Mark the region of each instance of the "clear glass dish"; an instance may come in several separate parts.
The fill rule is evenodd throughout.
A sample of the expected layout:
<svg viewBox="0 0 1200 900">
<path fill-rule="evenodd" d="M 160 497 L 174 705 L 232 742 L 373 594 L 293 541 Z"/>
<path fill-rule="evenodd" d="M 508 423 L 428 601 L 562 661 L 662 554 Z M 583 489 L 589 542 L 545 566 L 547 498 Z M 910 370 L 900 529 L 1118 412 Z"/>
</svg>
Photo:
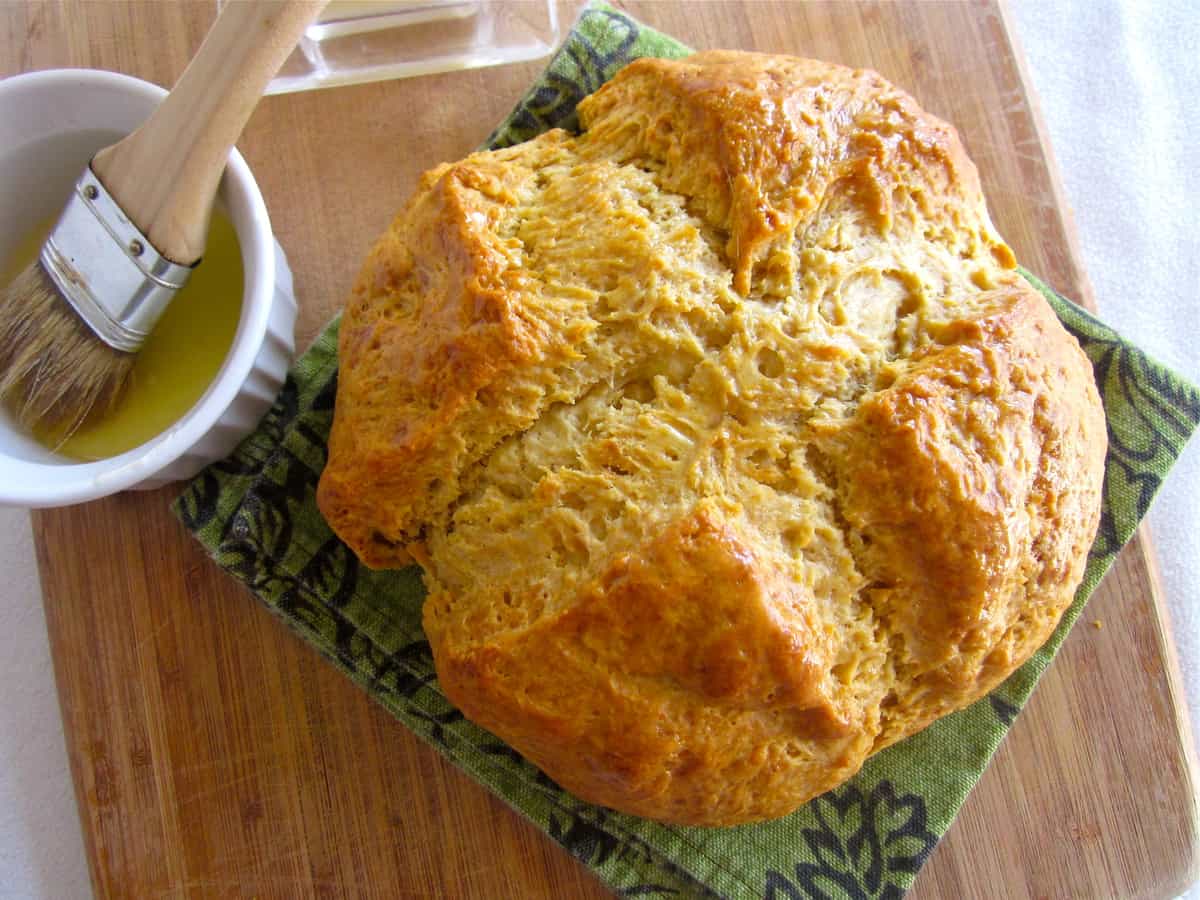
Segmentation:
<svg viewBox="0 0 1200 900">
<path fill-rule="evenodd" d="M 559 25 L 555 0 L 516 0 L 510 3 L 487 0 L 333 0 L 313 25 L 267 89 L 267 95 L 526 61 L 547 56 L 559 41 Z"/>
</svg>

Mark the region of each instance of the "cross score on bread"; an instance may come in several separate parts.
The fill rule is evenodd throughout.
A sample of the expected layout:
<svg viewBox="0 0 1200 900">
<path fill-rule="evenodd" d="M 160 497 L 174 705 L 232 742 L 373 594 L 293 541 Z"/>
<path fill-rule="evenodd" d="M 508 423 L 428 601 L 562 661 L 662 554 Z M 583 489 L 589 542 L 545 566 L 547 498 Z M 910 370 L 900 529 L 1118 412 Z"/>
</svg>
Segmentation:
<svg viewBox="0 0 1200 900">
<path fill-rule="evenodd" d="M 868 756 L 987 693 L 1047 640 L 1079 584 L 1099 516 L 1106 428 L 1090 365 L 1041 296 L 1023 280 L 988 217 L 977 173 L 954 131 L 876 73 L 788 57 L 712 50 L 678 61 L 639 59 L 579 105 L 580 136 L 554 130 L 524 144 L 433 169 L 365 261 L 342 320 L 336 416 L 317 500 L 331 525 L 368 566 L 422 565 L 429 591 L 423 616 L 443 691 L 472 720 L 494 732 L 580 798 L 671 823 L 723 825 L 778 817 L 852 776 Z"/>
</svg>

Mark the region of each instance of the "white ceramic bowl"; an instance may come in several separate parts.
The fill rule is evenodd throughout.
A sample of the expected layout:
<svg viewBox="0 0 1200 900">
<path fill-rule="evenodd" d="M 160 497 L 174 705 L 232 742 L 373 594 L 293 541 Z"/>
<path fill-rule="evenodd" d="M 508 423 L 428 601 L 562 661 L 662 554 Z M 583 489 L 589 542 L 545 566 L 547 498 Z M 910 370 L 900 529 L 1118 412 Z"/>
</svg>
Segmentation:
<svg viewBox="0 0 1200 900">
<path fill-rule="evenodd" d="M 234 150 L 220 185 L 219 200 L 237 230 L 244 269 L 243 304 L 235 339 L 220 369 L 204 394 L 180 420 L 148 442 L 121 455 L 95 462 L 79 463 L 49 451 L 19 430 L 8 415 L 0 410 L 0 504 L 36 507 L 69 505 L 133 488 L 150 488 L 188 477 L 230 452 L 256 425 L 280 389 L 293 353 L 296 310 L 290 270 L 273 234 L 263 198 L 243 157 Z M 128 76 L 96 70 L 68 69 L 29 73 L 0 81 L 0 258 L 5 259 L 34 226 L 55 218 L 94 152 L 133 130 L 166 95 L 162 88 Z"/>
</svg>

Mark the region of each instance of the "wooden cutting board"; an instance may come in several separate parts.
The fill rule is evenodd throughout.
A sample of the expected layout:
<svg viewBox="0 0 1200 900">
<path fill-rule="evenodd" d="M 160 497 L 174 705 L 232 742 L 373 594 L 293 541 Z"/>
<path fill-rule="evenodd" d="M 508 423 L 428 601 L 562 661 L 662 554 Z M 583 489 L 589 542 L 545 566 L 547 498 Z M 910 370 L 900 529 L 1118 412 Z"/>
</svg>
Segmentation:
<svg viewBox="0 0 1200 900">
<path fill-rule="evenodd" d="M 585 869 L 395 722 L 211 564 L 167 511 L 174 491 L 161 489 L 33 515 L 38 554 L 68 748 L 97 895 L 137 897 L 602 897 L 606 891 Z M 1191 742 L 1153 561 L 1144 531 L 1124 551 L 959 818 L 916 882 L 915 897 L 976 898 L 1169 897 L 1197 876 L 1195 778 Z M 876 68 L 958 127 L 981 171 L 996 223 L 1026 265 L 1066 293 L 1092 302 L 1035 104 L 1001 7 L 983 2 L 811 5 L 759 3 L 624 3 L 637 17 L 698 47 L 733 47 L 787 52 Z M 298 338 L 306 343 L 338 306 L 368 245 L 413 188 L 418 172 L 474 148 L 524 91 L 539 63 L 266 99 L 256 112 L 240 146 L 260 181 L 277 233 L 291 260 L 302 310 Z M 211 3 L 66 2 L 0 5 L 0 74 L 60 66 L 107 67 L 170 85 L 203 35 L 214 13 Z M 563 2 L 564 23 L 572 21 L 578 3 Z"/>
</svg>

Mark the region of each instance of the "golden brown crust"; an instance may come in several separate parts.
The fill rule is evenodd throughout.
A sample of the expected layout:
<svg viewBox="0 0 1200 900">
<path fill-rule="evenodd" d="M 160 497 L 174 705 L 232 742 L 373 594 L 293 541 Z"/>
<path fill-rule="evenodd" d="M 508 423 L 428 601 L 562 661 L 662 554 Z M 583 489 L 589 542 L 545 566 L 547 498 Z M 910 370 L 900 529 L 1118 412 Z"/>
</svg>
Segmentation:
<svg viewBox="0 0 1200 900">
<path fill-rule="evenodd" d="M 1088 361 L 1038 294 L 1019 286 L 982 295 L 980 313 L 938 330 L 936 344 L 913 359 L 910 367 L 888 388 L 864 398 L 850 422 L 819 422 L 817 442 L 836 477 L 839 507 L 857 543 L 856 563 L 870 582 L 871 606 L 886 625 L 895 680 L 876 750 L 985 694 L 1046 641 L 1074 595 L 1098 521 L 1105 448 L 1105 423 Z"/>
<path fill-rule="evenodd" d="M 976 214 L 959 223 L 964 238 L 989 245 L 1010 268 L 1012 256 L 983 217 L 977 173 L 951 126 L 922 112 L 911 98 L 874 72 L 848 69 L 813 60 L 730 51 L 706 51 L 677 62 L 646 58 L 631 63 L 621 74 L 579 104 L 580 121 L 596 143 L 619 159 L 653 160 L 662 167 L 664 186 L 698 202 L 706 219 L 728 233 L 726 253 L 734 269 L 734 287 L 743 295 L 750 291 L 752 275 L 774 252 L 792 257 L 792 243 L 817 216 L 823 199 L 838 190 L 854 195 L 886 233 L 900 204 L 916 202 L 952 220 L 959 205 Z"/>
<path fill-rule="evenodd" d="M 337 413 L 317 500 L 332 526 L 369 566 L 420 562 L 430 590 L 423 616 L 443 688 L 454 702 L 582 798 L 665 821 L 720 825 L 779 816 L 853 774 L 868 755 L 983 695 L 1045 642 L 1074 594 L 1098 519 L 1106 427 L 1088 362 L 1039 294 L 1012 271 L 1015 262 L 989 221 L 975 170 L 953 131 L 877 75 L 807 60 L 719 51 L 679 61 L 638 60 L 580 105 L 581 137 L 552 132 L 526 144 L 434 169 L 367 259 L 342 322 Z"/>
<path fill-rule="evenodd" d="M 449 698 L 475 721 L 502 734 L 577 796 L 641 815 L 717 825 L 741 817 L 760 817 L 765 804 L 782 812 L 849 776 L 869 747 L 878 711 L 848 706 L 828 682 L 832 637 L 822 633 L 804 589 L 777 569 L 717 504 L 709 503 L 673 525 L 639 553 L 620 556 L 571 606 L 527 629 L 484 644 L 437 630 L 443 619 L 431 615 L 440 681 Z M 786 765 L 763 765 L 768 758 L 787 760 Z"/>
<path fill-rule="evenodd" d="M 402 539 L 412 522 L 456 496 L 455 464 L 474 449 L 471 443 L 489 438 L 473 423 L 470 407 L 487 387 L 522 365 L 560 355 L 572 332 L 530 317 L 516 300 L 523 286 L 511 250 L 497 233 L 498 221 L 530 173 L 507 167 L 499 155 L 469 164 L 445 165 L 425 174 L 421 189 L 370 253 L 356 281 L 339 334 L 340 370 L 351 378 L 351 390 L 338 390 L 337 421 L 329 439 L 330 464 L 323 473 L 318 498 L 325 516 L 366 563 L 379 567 L 409 562 Z M 515 409 L 495 430 L 520 428 L 531 420 L 529 413 Z"/>
</svg>

